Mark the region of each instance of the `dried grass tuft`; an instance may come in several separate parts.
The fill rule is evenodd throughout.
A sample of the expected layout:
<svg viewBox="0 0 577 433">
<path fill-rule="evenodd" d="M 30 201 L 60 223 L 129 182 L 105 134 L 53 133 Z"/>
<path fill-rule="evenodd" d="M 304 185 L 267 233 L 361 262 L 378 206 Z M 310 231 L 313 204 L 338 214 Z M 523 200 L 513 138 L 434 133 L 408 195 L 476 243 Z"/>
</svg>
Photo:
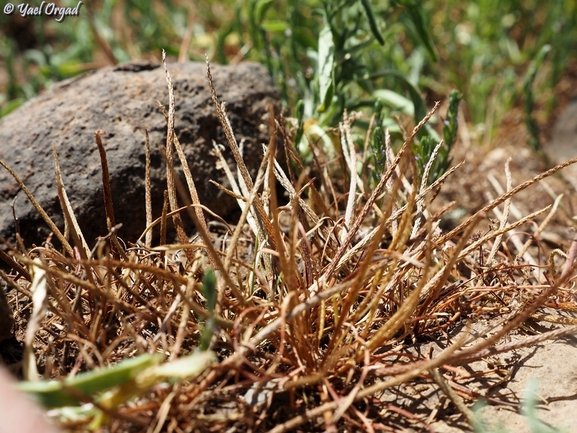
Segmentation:
<svg viewBox="0 0 577 433">
<path fill-rule="evenodd" d="M 429 204 L 458 165 L 431 186 L 419 181 L 411 147 L 413 138 L 438 108 L 438 104 L 412 131 L 396 154 L 386 142 L 389 155 L 377 185 L 368 196 L 368 181 L 356 172 L 357 156 L 351 133 L 352 121 L 348 116 L 339 128 L 344 162 L 326 160 L 322 149 L 311 143 L 315 163 L 307 168 L 299 159 L 284 121 L 270 121 L 271 142 L 263 146 L 263 162 L 254 179 L 245 167 L 223 106 L 218 99 L 208 65 L 208 79 L 216 111 L 237 164 L 237 173 L 227 170 L 232 192 L 243 212 L 237 224 L 223 224 L 200 204 L 194 183 L 174 131 L 174 96 L 168 72 L 169 102 L 166 154 L 168 186 L 163 214 L 154 222 L 147 203 L 146 242 L 126 246 L 115 235 L 111 193 L 105 194 L 109 233 L 90 251 L 68 205 L 55 154 L 59 190 L 74 249 L 46 214 L 42 214 L 62 243 L 62 252 L 49 244 L 23 252 L 9 247 L 9 255 L 0 255 L 12 269 L 12 274 L 0 273 L 12 289 L 10 296 L 17 320 L 17 336 L 26 335 L 28 372 L 33 360 L 43 378 L 64 378 L 144 353 L 160 353 L 172 361 L 197 349 L 207 335 L 219 361 L 197 379 L 151 388 L 147 394 L 108 412 L 110 431 L 273 431 L 391 431 L 406 427 L 423 428 L 433 420 L 425 409 L 409 411 L 390 397 L 400 387 L 422 382 L 443 391 L 463 415 L 461 422 L 468 423 L 472 417 L 467 405 L 484 394 L 454 373 L 456 366 L 577 331 L 575 325 L 508 342 L 503 340 L 530 318 L 562 321 L 555 311 L 574 304 L 568 285 L 574 279 L 576 250 L 569 251 L 565 267 L 557 272 L 553 265 L 539 273 L 531 272 L 542 260 L 528 255 L 527 245 L 516 244 L 527 265 L 503 247 L 503 236 L 534 219 L 549 208 L 509 221 L 514 194 L 577 160 L 572 160 L 514 188 L 509 180 L 505 192 L 452 231 L 443 234 L 439 222 L 449 206 L 434 214 Z M 45 315 L 26 321 L 38 286 L 46 293 Z M 481 235 L 476 228 L 499 204 L 506 204 L 498 225 Z M 216 305 L 211 307 L 210 294 L 203 289 L 203 278 L 212 269 L 216 274 Z M 186 186 L 179 187 L 173 171 L 173 148 L 185 166 Z M 186 211 L 195 224 L 198 235 L 189 242 L 184 233 L 180 214 Z M 173 218 L 179 245 L 166 244 L 167 218 Z M 70 431 L 86 430 L 90 421 L 59 420 Z M 153 247 L 150 233 L 154 225 L 160 225 L 161 244 Z M 288 162 L 281 165 L 274 157 L 281 142 Z M 105 157 L 102 153 L 104 191 L 109 191 Z M 289 202 L 281 205 L 276 186 L 283 187 Z M 101 138 L 96 133 L 96 142 L 103 153 Z M 187 206 L 178 206 L 178 195 Z M 17 180 L 17 175 L 2 163 Z"/>
</svg>

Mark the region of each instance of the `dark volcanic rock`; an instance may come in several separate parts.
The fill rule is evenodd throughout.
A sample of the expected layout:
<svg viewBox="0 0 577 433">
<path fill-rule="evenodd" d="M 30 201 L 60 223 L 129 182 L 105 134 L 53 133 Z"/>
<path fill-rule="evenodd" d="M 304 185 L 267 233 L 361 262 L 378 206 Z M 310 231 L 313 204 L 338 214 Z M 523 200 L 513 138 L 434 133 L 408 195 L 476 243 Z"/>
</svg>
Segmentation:
<svg viewBox="0 0 577 433">
<path fill-rule="evenodd" d="M 154 217 L 160 216 L 166 175 L 165 164 L 156 145 L 166 143 L 166 121 L 156 101 L 168 106 L 168 92 L 163 66 L 141 63 L 107 68 L 58 84 L 51 90 L 35 98 L 0 121 L 0 159 L 11 166 L 54 221 L 62 228 L 63 218 L 57 195 L 51 146 L 56 146 L 66 190 L 87 241 L 92 246 L 96 237 L 107 233 L 103 207 L 101 168 L 94 132 L 103 129 L 107 134 L 102 137 L 108 160 L 116 221 L 124 224 L 118 236 L 133 241 L 139 237 L 145 226 L 144 176 L 145 170 L 145 128 L 149 131 L 152 154 L 153 198 Z M 226 185 L 222 171 L 216 169 L 215 158 L 210 155 L 212 140 L 225 145 L 227 160 L 233 161 L 211 101 L 206 78 L 206 66 L 201 63 L 168 64 L 174 86 L 176 102 L 175 130 L 186 154 L 202 202 L 222 216 L 229 214 L 237 205 L 207 181 L 213 179 Z M 262 154 L 261 143 L 268 141 L 267 114 L 267 107 L 272 103 L 278 111 L 278 94 L 264 68 L 255 64 L 243 63 L 232 67 L 212 66 L 212 74 L 220 100 L 226 102 L 227 112 L 238 142 L 244 139 L 244 158 L 250 169 L 257 169 Z M 14 240 L 15 226 L 11 206 L 16 195 L 15 212 L 20 221 L 20 231 L 27 245 L 42 242 L 50 231 L 9 173 L 0 166 L 0 236 Z"/>
</svg>

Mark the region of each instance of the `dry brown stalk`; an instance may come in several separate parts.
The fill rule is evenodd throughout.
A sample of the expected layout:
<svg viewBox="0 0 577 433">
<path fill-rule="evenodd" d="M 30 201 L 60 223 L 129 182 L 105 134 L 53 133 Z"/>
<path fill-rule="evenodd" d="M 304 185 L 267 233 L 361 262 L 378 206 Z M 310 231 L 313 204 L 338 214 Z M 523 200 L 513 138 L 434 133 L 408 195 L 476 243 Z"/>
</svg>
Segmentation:
<svg viewBox="0 0 577 433">
<path fill-rule="evenodd" d="M 202 208 L 194 180 L 189 167 L 188 162 L 181 145 L 175 133 L 174 135 L 174 145 L 182 165 L 182 167 L 188 187 L 188 191 L 192 200 L 192 204 L 194 205 L 194 210 L 199 226 L 197 229 L 208 233 L 208 228 Z M 208 260 L 212 260 L 211 255 Z M 216 265 L 212 262 L 213 267 Z"/>
<path fill-rule="evenodd" d="M 468 330 L 465 330 L 457 341 L 434 358 L 429 360 L 411 364 L 409 370 L 386 381 L 377 383 L 361 390 L 355 397 L 355 402 L 365 397 L 373 395 L 388 388 L 394 387 L 418 376 L 424 371 L 439 367 L 447 361 L 453 353 L 463 345 L 468 336 Z M 308 411 L 303 415 L 296 416 L 289 421 L 272 429 L 267 433 L 282 433 L 293 429 L 302 424 L 314 419 L 319 415 L 328 410 L 334 410 L 338 408 L 339 403 L 334 401 L 322 405 Z"/>
<path fill-rule="evenodd" d="M 434 107 L 427 115 L 413 130 L 411 135 L 403 144 L 390 166 L 382 176 L 378 184 L 373 191 L 371 195 L 363 207 L 346 237 L 343 241 L 341 246 L 336 252 L 329 267 L 324 274 L 330 277 L 334 273 L 341 259 L 347 250 L 354 237 L 358 231 L 361 225 L 366 218 L 373 205 L 382 191 L 395 170 L 402 159 L 410 144 L 418 132 L 434 114 L 439 106 L 438 101 Z"/>
<path fill-rule="evenodd" d="M 82 257 L 84 259 L 88 258 L 91 253 L 77 221 L 65 190 L 64 187 L 57 154 L 55 146 L 53 149 L 53 154 L 55 165 L 55 170 L 57 189 L 58 195 L 62 209 L 74 243 Z"/>
<path fill-rule="evenodd" d="M 106 154 L 102 141 L 101 136 L 105 134 L 105 131 L 99 130 L 95 131 L 94 135 L 99 152 L 101 162 L 102 170 L 103 196 L 107 228 L 111 233 L 116 225 L 114 213 L 110 183 L 110 179 Z"/>
<path fill-rule="evenodd" d="M 220 122 L 223 128 L 229 146 L 246 187 L 249 191 L 253 190 L 254 186 L 249 172 L 240 153 L 235 137 L 225 112 L 219 101 L 215 90 L 208 57 L 206 57 L 207 71 L 207 77 L 212 99 Z M 262 226 L 262 235 L 266 234 L 269 241 L 273 244 L 273 248 L 276 248 L 274 236 L 274 230 L 265 210 L 261 198 L 257 195 L 254 200 L 254 205 L 256 209 L 256 214 Z"/>
<path fill-rule="evenodd" d="M 167 170 L 166 172 L 168 197 L 171 211 L 174 211 L 178 208 L 177 195 L 175 184 L 174 159 L 173 150 L 174 152 L 175 128 L 175 102 L 174 91 L 171 79 L 166 62 L 166 54 L 163 49 L 162 58 L 162 62 L 164 67 L 168 90 L 169 97 L 168 112 L 168 124 L 166 146 L 166 160 Z M 188 238 L 184 229 L 183 223 L 179 213 L 172 214 L 172 219 L 177 233 L 177 237 L 180 243 L 184 244 L 188 242 Z M 189 260 L 194 259 L 191 251 L 186 253 Z"/>
<path fill-rule="evenodd" d="M 533 336 L 525 337 L 515 341 L 486 348 L 468 357 L 459 357 L 458 365 L 473 361 L 490 357 L 502 353 L 511 352 L 511 351 L 525 347 L 531 347 L 542 342 L 557 339 L 564 336 L 577 334 L 577 325 L 567 327 L 541 333 Z"/>
<path fill-rule="evenodd" d="M 439 369 L 430 369 L 429 372 L 434 380 L 445 394 L 465 417 L 468 420 L 469 424 L 473 425 L 475 417 L 473 412 L 467 407 L 463 400 L 453 389 L 447 382 L 439 371 Z"/>
<path fill-rule="evenodd" d="M 484 215 L 495 207 L 503 203 L 511 197 L 530 186 L 556 173 L 562 169 L 577 162 L 577 156 L 558 165 L 531 179 L 524 182 L 516 187 L 513 188 L 505 194 L 501 196 L 494 201 L 488 204 L 476 213 L 475 215 Z M 437 245 L 442 245 L 462 231 L 469 223 L 467 220 L 446 234 L 440 237 L 436 242 Z"/>
<path fill-rule="evenodd" d="M 67 253 L 71 256 L 75 255 L 71 246 L 67 240 L 52 220 L 46 213 L 42 207 L 34 197 L 16 173 L 5 162 L 0 159 L 0 163 L 10 174 L 14 178 L 18 184 L 20 188 L 26 195 L 34 207 L 42 217 L 51 230 L 62 244 Z"/>
<path fill-rule="evenodd" d="M 106 132 L 99 130 L 94 133 L 100 156 L 102 170 L 103 192 L 104 207 L 105 211 L 107 227 L 111 241 L 112 248 L 115 254 L 119 255 L 126 260 L 124 250 L 120 244 L 116 235 L 117 225 L 116 227 L 114 212 L 110 179 L 108 168 L 108 164 L 105 150 L 100 136 Z"/>
<path fill-rule="evenodd" d="M 145 200 L 146 224 L 147 228 L 151 226 L 153 221 L 151 192 L 152 188 L 151 181 L 151 153 L 148 130 L 145 130 Z M 148 249 L 152 246 L 152 230 L 146 230 L 145 245 Z"/>
<path fill-rule="evenodd" d="M 467 242 L 470 238 L 480 218 L 476 216 L 475 218 L 466 229 L 464 234 L 459 241 L 448 260 L 445 264 L 429 282 L 423 287 L 422 292 L 424 295 L 424 299 L 421 304 L 417 314 L 419 316 L 423 316 L 431 303 L 436 300 L 442 288 L 446 283 L 451 272 L 454 268 L 460 258 Z M 417 334 L 420 328 L 419 329 L 418 325 L 415 331 Z"/>
<path fill-rule="evenodd" d="M 503 235 L 501 232 L 499 235 L 495 237 L 491 250 L 487 258 L 487 263 L 490 265 L 494 264 L 495 256 L 500 248 Z M 499 226 L 502 231 L 505 228 L 509 215 L 511 204 L 511 197 L 504 202 L 504 210 L 500 217 L 500 221 Z M 506 190 L 510 191 L 512 187 L 512 179 L 510 169 L 511 157 L 505 162 L 505 171 L 507 184 L 506 185 Z M 495 211 L 498 208 L 494 208 Z"/>
</svg>

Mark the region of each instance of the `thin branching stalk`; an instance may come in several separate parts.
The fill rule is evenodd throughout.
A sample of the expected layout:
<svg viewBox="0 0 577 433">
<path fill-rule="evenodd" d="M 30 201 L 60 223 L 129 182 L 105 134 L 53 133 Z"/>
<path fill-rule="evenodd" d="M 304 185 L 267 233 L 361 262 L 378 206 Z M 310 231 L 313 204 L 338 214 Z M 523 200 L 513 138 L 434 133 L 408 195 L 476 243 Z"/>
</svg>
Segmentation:
<svg viewBox="0 0 577 433">
<path fill-rule="evenodd" d="M 404 143 L 391 165 L 382 176 L 378 184 L 365 204 L 356 219 L 354 223 L 343 242 L 341 246 L 336 252 L 331 264 L 324 274 L 330 277 L 335 271 L 342 257 L 348 249 L 351 242 L 380 194 L 400 161 L 409 148 L 412 141 L 418 132 L 426 123 L 439 107 L 438 101 L 434 107 L 427 115 L 414 129 L 410 137 Z"/>
<path fill-rule="evenodd" d="M 82 259 L 87 259 L 90 254 L 90 250 L 82 233 L 63 185 L 62 176 L 58 159 L 56 148 L 53 146 L 53 155 L 54 159 L 56 180 L 58 195 L 64 215 L 65 219 L 68 223 L 68 226 L 71 227 L 70 233 Z"/>
<path fill-rule="evenodd" d="M 458 340 L 434 358 L 426 361 L 412 364 L 407 372 L 396 376 L 386 381 L 380 382 L 365 388 L 356 394 L 355 401 L 375 394 L 389 388 L 399 385 L 412 379 L 420 375 L 423 371 L 438 367 L 444 364 L 456 350 L 460 348 L 464 344 L 468 333 L 467 329 Z M 329 410 L 333 411 L 338 408 L 339 402 L 333 401 L 322 405 L 308 411 L 304 415 L 300 415 L 268 431 L 268 433 L 283 433 L 294 429 L 304 423 Z"/>
<path fill-rule="evenodd" d="M 145 199 L 146 225 L 147 228 L 151 226 L 153 221 L 152 208 L 152 194 L 151 171 L 151 151 L 149 139 L 149 135 L 148 130 L 145 130 Z M 152 245 L 152 236 L 153 234 L 151 230 L 147 230 L 145 237 L 145 246 L 149 249 Z"/>
<path fill-rule="evenodd" d="M 108 166 L 106 152 L 101 137 L 104 133 L 104 131 L 99 130 L 94 133 L 96 142 L 98 147 L 102 170 L 103 194 L 104 206 L 107 226 L 114 252 L 126 259 L 124 252 L 124 250 L 120 244 L 116 235 L 117 227 L 115 221 L 114 211 Z"/>
<path fill-rule="evenodd" d="M 165 72 L 169 96 L 168 113 L 168 124 L 166 145 L 167 185 L 168 197 L 171 211 L 175 211 L 178 207 L 177 197 L 177 193 L 175 185 L 174 157 L 175 123 L 175 102 L 174 91 L 171 79 L 166 62 L 166 54 L 163 49 L 162 60 Z M 172 218 L 177 234 L 177 238 L 181 244 L 185 244 L 188 240 L 181 217 L 179 213 L 174 213 Z M 186 253 L 189 260 L 194 259 L 191 251 Z"/>
<path fill-rule="evenodd" d="M 230 148 L 246 187 L 250 192 L 254 187 L 250 174 L 245 164 L 241 154 L 229 121 L 225 113 L 223 108 L 219 102 L 214 85 L 209 62 L 207 56 L 206 60 L 207 68 L 207 77 L 212 99 L 220 122 L 222 126 Z M 274 237 L 274 231 L 271 223 L 264 208 L 261 198 L 256 195 L 254 203 L 258 220 L 262 226 L 263 234 L 267 234 L 267 238 L 273 244 L 273 248 L 276 248 Z"/>
<path fill-rule="evenodd" d="M 73 250 L 67 239 L 65 237 L 35 198 L 15 172 L 5 162 L 0 159 L 0 163 L 10 174 L 15 180 L 18 184 L 20 188 L 26 195 L 34 207 L 49 227 L 51 231 L 55 234 L 59 241 L 62 243 L 63 247 L 70 256 L 74 256 Z"/>
<path fill-rule="evenodd" d="M 524 182 L 516 187 L 513 188 L 505 194 L 483 207 L 481 210 L 477 211 L 475 215 L 484 215 L 495 207 L 503 203 L 511 197 L 530 186 L 556 173 L 562 169 L 577 162 L 577 157 L 574 157 L 558 165 L 531 179 Z M 436 242 L 437 245 L 442 245 L 450 239 L 454 237 L 466 227 L 470 223 L 468 219 L 448 233 L 440 237 Z"/>
</svg>

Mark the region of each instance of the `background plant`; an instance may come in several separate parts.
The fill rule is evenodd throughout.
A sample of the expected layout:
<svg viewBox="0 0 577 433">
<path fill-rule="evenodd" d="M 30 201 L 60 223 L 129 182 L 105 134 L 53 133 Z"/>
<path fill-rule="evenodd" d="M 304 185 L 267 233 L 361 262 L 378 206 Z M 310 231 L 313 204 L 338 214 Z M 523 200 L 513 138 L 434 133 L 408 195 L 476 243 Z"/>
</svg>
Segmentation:
<svg viewBox="0 0 577 433">
<path fill-rule="evenodd" d="M 319 106 L 315 100 L 315 58 L 318 51 L 319 33 L 326 18 L 341 26 L 332 26 L 337 64 L 335 79 L 341 99 L 347 94 L 353 97 L 352 101 L 340 100 L 338 105 L 352 107 L 361 103 L 360 96 L 368 96 L 376 89 L 392 90 L 407 96 L 407 89 L 390 77 L 371 77 L 372 73 L 384 70 L 397 70 L 412 84 L 420 89 L 427 99 L 446 96 L 454 87 L 464 95 L 467 119 L 474 124 L 487 125 L 490 132 L 520 95 L 521 79 L 530 62 L 546 43 L 553 47 L 533 90 L 545 104 L 545 113 L 549 112 L 554 103 L 552 89 L 565 69 L 576 58 L 571 44 L 576 35 L 577 6 L 572 1 L 544 2 L 502 2 L 487 0 L 473 3 L 454 0 L 435 2 L 390 1 L 376 2 L 343 0 L 334 2 L 311 0 L 291 5 L 284 1 L 259 0 L 237 3 L 229 0 L 189 2 L 162 0 L 152 2 L 104 0 L 87 4 L 79 19 L 67 19 L 62 25 L 42 17 L 17 19 L 16 15 L 0 17 L 0 30 L 5 36 L 0 43 L 0 52 L 7 74 L 2 105 L 4 112 L 10 109 L 9 102 L 19 98 L 28 98 L 54 81 L 109 63 L 150 56 L 157 58 L 162 47 L 175 56 L 201 60 L 206 52 L 222 64 L 245 58 L 259 60 L 266 64 L 276 77 L 288 106 L 293 107 L 298 99 L 311 100 L 309 115 Z M 372 5 L 374 21 L 370 20 L 364 5 Z M 379 30 L 385 43 L 383 49 L 375 37 Z M 349 25 L 357 17 L 356 28 Z M 335 110 L 333 114 L 339 117 L 342 110 Z M 344 60 L 349 48 L 351 57 Z"/>
<path fill-rule="evenodd" d="M 481 142 L 488 143 L 492 137 L 494 129 L 508 111 L 522 100 L 523 77 L 530 63 L 545 45 L 552 45 L 551 53 L 541 69 L 533 90 L 535 99 L 539 101 L 538 113 L 532 113 L 542 121 L 547 118 L 556 103 L 554 89 L 568 65 L 574 63 L 575 55 L 571 44 L 577 33 L 577 5 L 573 1 L 562 0 L 553 4 L 534 0 L 505 2 L 486 0 L 475 2 L 464 2 L 456 0 L 436 2 L 425 2 L 421 4 L 430 18 L 431 31 L 439 53 L 439 63 L 425 65 L 423 84 L 434 92 L 443 94 L 448 91 L 447 84 L 456 88 L 464 95 L 466 117 L 477 129 Z"/>
<path fill-rule="evenodd" d="M 45 17 L 0 16 L 0 31 L 7 37 L 0 39 L 0 55 L 4 64 L 4 91 L 0 99 L 0 115 L 5 115 L 42 89 L 57 81 L 97 67 L 138 58 L 158 58 L 161 48 L 177 59 L 202 60 L 206 54 L 223 64 L 250 58 L 265 64 L 281 90 L 285 107 L 292 113 L 298 101 L 303 101 L 301 123 L 303 133 L 299 149 L 307 154 L 308 140 L 323 140 L 325 152 L 339 151 L 339 141 L 330 129 L 342 118 L 343 110 L 371 112 L 377 100 L 381 101 L 380 126 L 392 133 L 393 145 L 400 145 L 403 129 L 425 117 L 427 104 L 446 98 L 454 88 L 463 94 L 463 118 L 475 126 L 472 136 L 487 144 L 504 114 L 522 100 L 527 110 L 525 116 L 533 145 L 539 140 L 539 126 L 547 117 L 555 103 L 552 88 L 575 56 L 570 44 L 577 36 L 577 6 L 572 1 L 546 2 L 501 2 L 490 0 L 472 3 L 455 0 L 439 2 L 347 0 L 332 1 L 314 0 L 294 3 L 277 0 L 252 0 L 248 2 L 159 0 L 152 2 L 103 0 L 85 4 L 81 16 L 58 23 Z M 419 134 L 415 151 L 425 162 L 440 139 L 442 125 L 433 120 Z M 552 52 L 528 72 L 529 64 L 547 43 Z M 358 141 L 369 123 L 362 119 L 353 125 L 353 134 Z M 442 163 L 432 171 L 430 181 L 438 177 Z M 446 141 L 440 152 L 449 152 L 450 146 Z M 372 139 L 368 144 L 377 152 Z M 77 5 L 71 0 L 63 5 Z M 378 158 L 366 162 L 373 165 Z"/>
</svg>

